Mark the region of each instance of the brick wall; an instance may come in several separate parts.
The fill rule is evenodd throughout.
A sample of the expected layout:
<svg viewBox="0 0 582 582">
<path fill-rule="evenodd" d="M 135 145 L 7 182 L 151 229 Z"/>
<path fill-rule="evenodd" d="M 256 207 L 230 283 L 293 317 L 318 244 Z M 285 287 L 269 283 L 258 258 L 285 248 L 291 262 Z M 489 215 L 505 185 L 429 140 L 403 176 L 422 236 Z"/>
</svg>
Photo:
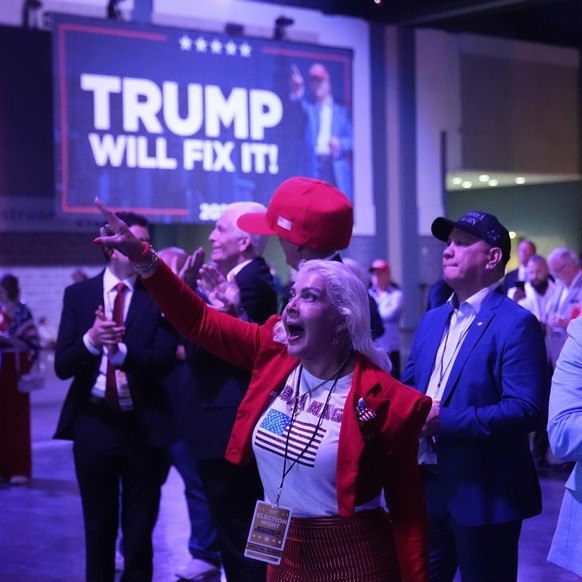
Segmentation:
<svg viewBox="0 0 582 582">
<path fill-rule="evenodd" d="M 56 330 L 59 325 L 64 288 L 73 282 L 72 273 L 80 267 L 90 276 L 97 274 L 104 266 L 102 251 L 91 244 L 94 234 L 62 233 L 0 233 L 0 273 L 10 272 L 19 279 L 22 300 L 26 302 L 31 310 L 36 321 L 42 316 L 48 317 L 49 322 Z"/>
</svg>

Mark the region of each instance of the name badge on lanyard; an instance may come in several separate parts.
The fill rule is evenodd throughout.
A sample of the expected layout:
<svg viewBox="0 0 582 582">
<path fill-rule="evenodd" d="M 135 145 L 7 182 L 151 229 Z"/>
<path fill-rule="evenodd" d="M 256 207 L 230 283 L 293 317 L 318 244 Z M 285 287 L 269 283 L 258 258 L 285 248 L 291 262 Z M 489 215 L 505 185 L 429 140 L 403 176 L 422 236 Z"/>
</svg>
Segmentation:
<svg viewBox="0 0 582 582">
<path fill-rule="evenodd" d="M 248 538 L 244 555 L 249 558 L 267 562 L 274 565 L 279 565 L 281 561 L 291 518 L 292 509 L 274 505 L 261 501 L 257 501 Z"/>
</svg>

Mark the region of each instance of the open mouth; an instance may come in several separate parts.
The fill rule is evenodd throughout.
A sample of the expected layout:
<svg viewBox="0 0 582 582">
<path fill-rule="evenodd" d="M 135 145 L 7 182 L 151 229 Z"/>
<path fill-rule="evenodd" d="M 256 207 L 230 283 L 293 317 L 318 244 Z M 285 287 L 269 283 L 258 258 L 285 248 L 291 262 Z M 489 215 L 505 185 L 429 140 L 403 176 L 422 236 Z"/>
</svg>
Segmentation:
<svg viewBox="0 0 582 582">
<path fill-rule="evenodd" d="M 293 341 L 298 339 L 302 336 L 304 332 L 304 328 L 299 325 L 295 324 L 287 324 L 287 335 L 289 341 Z"/>
</svg>

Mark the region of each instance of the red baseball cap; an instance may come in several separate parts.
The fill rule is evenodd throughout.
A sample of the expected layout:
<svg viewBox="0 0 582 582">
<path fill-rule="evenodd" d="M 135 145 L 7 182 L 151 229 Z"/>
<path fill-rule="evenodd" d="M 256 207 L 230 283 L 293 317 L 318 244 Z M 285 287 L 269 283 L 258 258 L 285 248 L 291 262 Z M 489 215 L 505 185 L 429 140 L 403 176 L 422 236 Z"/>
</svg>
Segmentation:
<svg viewBox="0 0 582 582">
<path fill-rule="evenodd" d="M 237 224 L 240 229 L 250 233 L 277 236 L 299 246 L 332 251 L 345 249 L 349 245 L 353 227 L 353 207 L 348 198 L 338 189 L 323 181 L 305 177 L 293 177 L 283 182 L 275 191 L 266 211 L 262 213 L 250 213 L 242 215 L 238 218 Z"/>
<path fill-rule="evenodd" d="M 370 266 L 369 271 L 369 272 L 378 271 L 384 271 L 389 270 L 389 266 L 388 264 L 385 260 L 381 259 L 377 259 L 372 262 L 371 268 Z"/>
</svg>

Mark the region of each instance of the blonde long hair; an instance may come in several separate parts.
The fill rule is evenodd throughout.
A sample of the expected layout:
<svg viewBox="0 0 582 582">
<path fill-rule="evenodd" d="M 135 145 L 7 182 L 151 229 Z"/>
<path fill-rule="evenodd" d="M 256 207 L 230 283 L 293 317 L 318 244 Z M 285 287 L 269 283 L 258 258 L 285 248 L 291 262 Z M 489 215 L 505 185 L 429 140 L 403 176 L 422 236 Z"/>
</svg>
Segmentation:
<svg viewBox="0 0 582 582">
<path fill-rule="evenodd" d="M 369 296 L 363 283 L 347 266 L 339 261 L 316 260 L 303 261 L 298 267 L 298 276 L 309 273 L 315 273 L 321 276 L 326 282 L 326 291 L 339 316 L 346 320 L 348 334 L 352 349 L 364 355 L 379 367 L 387 372 L 391 371 L 392 365 L 387 354 L 374 343 L 371 336 L 371 332 Z M 274 331 L 274 340 L 283 343 L 287 343 L 286 333 L 282 320 L 276 324 Z"/>
</svg>

